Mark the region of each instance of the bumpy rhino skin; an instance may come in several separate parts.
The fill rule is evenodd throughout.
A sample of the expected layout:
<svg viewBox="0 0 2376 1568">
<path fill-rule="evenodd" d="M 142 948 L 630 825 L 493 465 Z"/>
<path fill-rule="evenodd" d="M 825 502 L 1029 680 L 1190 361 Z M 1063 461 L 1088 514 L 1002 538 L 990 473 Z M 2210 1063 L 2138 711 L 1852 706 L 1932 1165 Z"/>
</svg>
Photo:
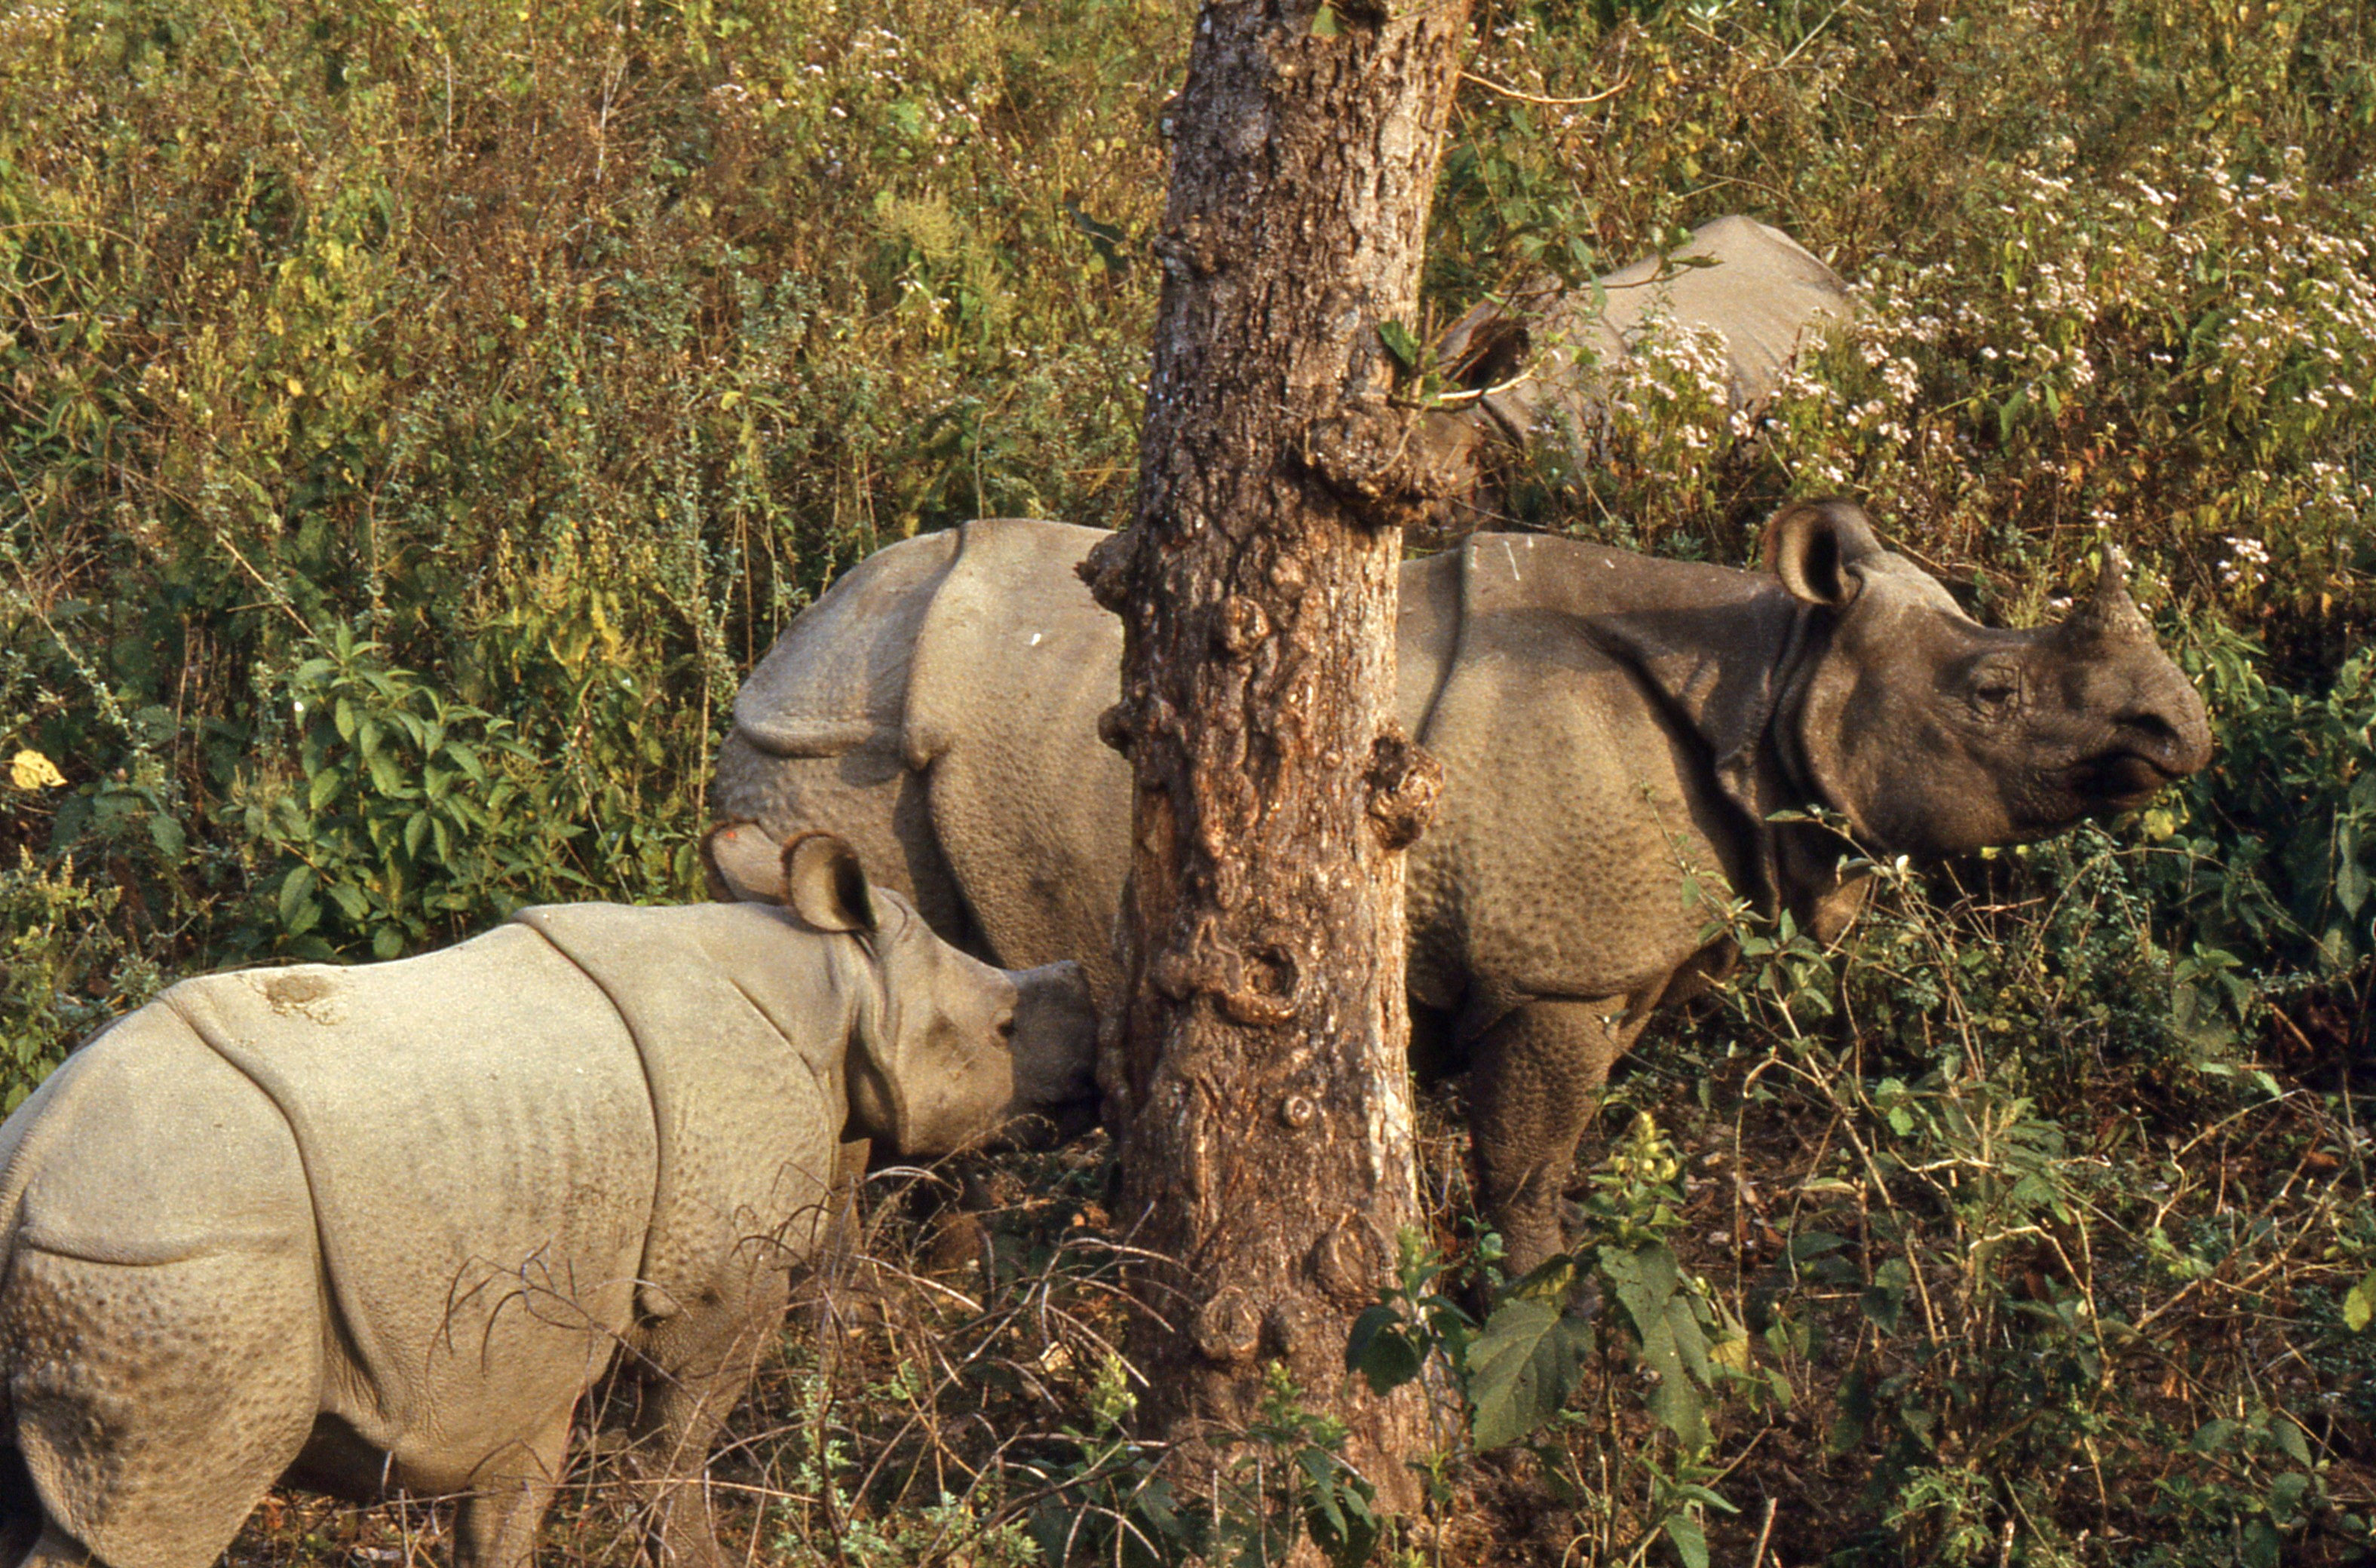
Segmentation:
<svg viewBox="0 0 2376 1568">
<path fill-rule="evenodd" d="M 2013 632 L 1978 626 L 1926 573 L 1880 547 L 1856 506 L 1827 502 L 1788 506 L 1768 528 L 1772 575 L 1659 560 L 1545 536 L 1487 534 L 1403 568 L 1397 714 L 1447 770 L 1440 816 L 1409 855 L 1408 931 L 1415 1062 L 1425 1072 L 1470 1071 L 1471 1134 L 1486 1203 L 1522 1267 L 1561 1247 L 1560 1194 L 1605 1075 L 1658 1004 L 1692 994 L 1733 960 L 1732 944 L 1707 933 L 1728 898 L 1788 911 L 1827 941 L 1847 924 L 1862 894 L 1827 829 L 1767 820 L 1784 809 L 1820 806 L 1844 814 L 1870 848 L 1934 855 L 2034 838 L 2136 801 L 2208 759 L 2201 700 L 2158 649 L 2112 568 L 2093 604 L 2061 628 Z M 1093 604 L 1074 570 L 1099 532 L 1007 518 L 897 544 L 861 564 L 785 632 L 742 688 L 712 787 L 715 811 L 774 829 L 827 824 L 900 873 L 945 932 L 1009 965 L 1077 957 L 1102 1006 L 1116 996 L 1111 934 L 1129 856 L 1130 782 L 1126 764 L 1097 740 L 1097 716 L 1117 695 L 1121 626 Z"/>
<path fill-rule="evenodd" d="M 783 1313 L 790 1269 L 817 1248 L 845 1124 L 922 1154 L 991 1130 L 1018 1107 L 1002 1030 L 1016 1015 L 1016 984 L 933 938 L 911 910 L 844 876 L 841 903 L 797 906 L 821 920 L 860 903 L 852 924 L 825 926 L 754 902 L 653 910 L 586 904 L 541 908 L 459 947 L 394 964 L 240 971 L 184 981 L 84 1044 L 0 1129 L 0 1441 L 10 1560 L 137 1568 L 199 1568 L 218 1557 L 267 1487 L 281 1479 L 366 1502 L 388 1490 L 470 1493 L 457 1517 L 457 1561 L 475 1568 L 516 1568 L 530 1559 L 580 1396 L 623 1354 L 644 1385 L 630 1451 L 658 1505 L 653 1549 L 683 1562 L 717 1560 L 699 1475 L 714 1436 Z M 1070 1012 L 1071 1094 L 1086 1093 L 1090 1041 Z"/>
</svg>

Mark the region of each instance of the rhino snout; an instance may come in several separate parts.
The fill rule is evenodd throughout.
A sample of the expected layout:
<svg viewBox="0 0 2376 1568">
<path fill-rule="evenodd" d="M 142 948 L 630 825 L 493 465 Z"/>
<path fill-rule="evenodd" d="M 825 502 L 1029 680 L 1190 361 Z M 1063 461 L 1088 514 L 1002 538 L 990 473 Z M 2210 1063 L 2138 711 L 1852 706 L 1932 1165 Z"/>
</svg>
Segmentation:
<svg viewBox="0 0 2376 1568">
<path fill-rule="evenodd" d="M 2175 690 L 2164 703 L 2138 706 L 2115 715 L 2113 743 L 2081 761 L 2073 770 L 2072 788 L 2078 793 L 2122 811 L 2139 805 L 2173 781 L 2201 771 L 2210 762 L 2212 744 L 2206 712 L 2192 687 L 2179 677 L 2172 682 Z"/>
<path fill-rule="evenodd" d="M 1012 1039 L 1016 1108 L 1045 1116 L 1067 1134 L 1083 1130 L 1095 1117 L 1098 1092 L 1094 1077 L 1097 1018 L 1083 968 L 1075 961 L 1064 960 L 1010 975 L 1016 990 Z M 1068 1125 L 1076 1112 L 1082 1117 L 1079 1126 Z"/>
</svg>

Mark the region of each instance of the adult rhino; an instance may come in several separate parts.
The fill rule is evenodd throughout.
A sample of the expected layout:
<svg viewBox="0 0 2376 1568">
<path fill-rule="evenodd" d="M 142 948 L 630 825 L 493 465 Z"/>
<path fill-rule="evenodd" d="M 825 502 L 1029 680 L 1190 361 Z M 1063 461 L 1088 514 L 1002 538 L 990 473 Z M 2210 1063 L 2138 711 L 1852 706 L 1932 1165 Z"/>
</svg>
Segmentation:
<svg viewBox="0 0 2376 1568">
<path fill-rule="evenodd" d="M 1656 1006 L 1691 994 L 1734 956 L 1709 927 L 1720 901 L 1736 895 L 1768 913 L 1785 909 L 1828 941 L 1861 897 L 1831 831 L 1773 814 L 1816 806 L 1839 814 L 1870 849 L 1930 857 L 2038 838 L 2097 814 L 2132 807 L 2208 759 L 2205 710 L 2182 674 L 2161 654 L 2112 564 L 2086 606 L 2056 628 L 2012 632 L 1974 624 L 1930 575 L 1878 544 L 1860 509 L 1837 500 L 1788 505 L 1768 525 L 1767 574 L 1654 559 L 1553 537 L 1487 534 L 1402 569 L 1397 713 L 1446 769 L 1439 818 L 1410 851 L 1408 913 L 1415 1054 L 1423 1071 L 1471 1069 L 1470 1125 L 1484 1201 L 1521 1267 L 1560 1248 L 1558 1201 L 1598 1088 Z M 1098 715 L 1117 696 L 1120 624 L 1094 605 L 1074 570 L 1101 533 L 1047 522 L 999 520 L 905 541 L 865 561 L 788 627 L 742 690 L 711 794 L 721 817 L 827 826 L 900 875 L 937 930 L 1011 964 L 1077 956 L 1102 1003 L 1116 990 L 1110 938 L 1127 863 L 1131 792 L 1126 765 L 1098 742 Z"/>
<path fill-rule="evenodd" d="M 1457 532 L 1467 513 L 1491 507 L 1487 483 L 1473 471 L 1498 451 L 1530 448 L 1546 439 L 1572 444 L 1586 462 L 1606 416 L 1609 379 L 1655 328 L 1711 337 L 1731 409 L 1754 409 L 1770 399 L 1800 353 L 1818 344 L 1847 319 L 1854 306 L 1847 285 L 1830 267 L 1782 232 L 1746 216 L 1729 215 L 1704 223 L 1671 252 L 1653 254 L 1571 291 L 1549 283 L 1478 305 L 1452 324 L 1436 344 L 1436 359 L 1479 396 L 1458 410 L 1430 415 L 1427 438 L 1434 462 L 1444 467 L 1457 496 L 1446 522 Z"/>
<path fill-rule="evenodd" d="M 821 834 L 778 848 L 730 830 L 710 846 L 725 875 L 789 902 L 654 909 L 584 904 L 536 909 L 457 948 L 386 965 L 245 970 L 184 980 L 81 1046 L 0 1130 L 0 1562 L 114 1568 L 206 1568 L 276 1479 L 374 1502 L 388 1488 L 469 1494 L 457 1517 L 456 1561 L 466 1568 L 520 1568 L 530 1561 L 582 1394 L 617 1360 L 643 1384 L 631 1462 L 655 1492 L 654 1562 L 718 1562 L 702 1478 L 709 1443 L 783 1313 L 789 1269 L 818 1246 L 838 1147 L 848 1128 L 920 1156 L 945 1152 L 1091 1095 L 1092 1018 L 1075 967 L 1004 975 L 944 944 L 897 897 L 872 891 L 849 849 Z"/>
</svg>

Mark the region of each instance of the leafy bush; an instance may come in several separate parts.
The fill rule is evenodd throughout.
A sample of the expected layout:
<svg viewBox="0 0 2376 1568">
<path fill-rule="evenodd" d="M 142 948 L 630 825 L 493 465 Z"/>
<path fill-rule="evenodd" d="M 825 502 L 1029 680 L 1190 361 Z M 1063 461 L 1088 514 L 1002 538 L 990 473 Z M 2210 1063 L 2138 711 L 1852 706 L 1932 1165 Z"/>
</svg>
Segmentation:
<svg viewBox="0 0 2376 1568">
<path fill-rule="evenodd" d="M 2295 0 L 2034 0 L 1973 8 L 1924 0 L 1489 0 L 1434 209 L 1425 307 L 1434 324 L 1546 270 L 1572 284 L 1725 210 L 1779 223 L 1859 284 L 1859 319 L 1753 416 L 1718 406 L 1702 343 L 1648 341 L 1615 387 L 1622 416 L 1588 468 L 1552 453 L 1515 493 L 1520 521 L 1737 564 L 1781 498 L 1847 489 L 1984 619 L 2038 621 L 2115 540 L 2135 557 L 2138 594 L 2213 706 L 2220 762 L 2135 819 L 1889 885 L 1844 960 L 1786 926 L 1738 926 L 1749 964 L 1721 1012 L 1663 1030 L 1617 1087 L 1614 1146 L 1595 1156 L 1570 1275 L 1533 1281 L 1491 1317 L 1492 1247 L 1448 1229 L 1414 1253 L 1397 1320 L 1515 1443 L 1483 1459 L 1443 1411 L 1429 1548 L 1471 1557 L 2188 1563 L 2339 1561 L 2366 1547 L 2375 1407 L 2363 1118 L 2376 971 L 2376 11 Z M 75 1039 L 176 975 L 239 960 L 412 952 L 541 898 L 689 897 L 703 779 L 740 673 L 837 571 L 889 540 L 986 512 L 1119 522 L 1135 481 L 1166 101 L 1182 78 L 1184 3 L 659 0 L 490 9 L 442 0 L 60 0 L 0 15 L 0 1087 L 14 1104 Z M 1001 1242 L 1036 1251 L 963 1320 L 884 1323 L 880 1363 L 776 1389 L 766 1510 L 786 1556 L 1129 1556 L 1182 1517 L 1121 1420 L 1102 1266 L 1041 1274 L 1088 1238 L 1020 1229 Z M 1349 1491 L 1289 1401 L 1262 1449 L 1311 1487 L 1265 1472 L 1214 1520 L 1289 1533 Z M 1464 1212 L 1457 1140 L 1437 1140 L 1428 1179 L 1439 1213 Z M 961 1342 L 921 1384 L 891 1369 Z"/>
</svg>

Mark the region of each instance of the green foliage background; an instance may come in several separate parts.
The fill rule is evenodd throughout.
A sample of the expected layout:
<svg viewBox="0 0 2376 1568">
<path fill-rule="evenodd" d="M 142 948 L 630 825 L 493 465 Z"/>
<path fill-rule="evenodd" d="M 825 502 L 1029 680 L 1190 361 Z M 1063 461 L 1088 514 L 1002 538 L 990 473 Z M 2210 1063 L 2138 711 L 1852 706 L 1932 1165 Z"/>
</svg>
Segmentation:
<svg viewBox="0 0 2376 1568">
<path fill-rule="evenodd" d="M 991 513 L 1119 523 L 1135 481 L 1166 99 L 1178 89 L 1192 8 L 1175 0 L 766 0 L 0 1 L 0 762 L 38 752 L 64 778 L 0 776 L 0 1080 L 13 1104 L 81 1033 L 182 973 L 269 956 L 387 956 L 457 937 L 537 899 L 690 897 L 704 775 L 741 672 L 835 572 L 893 538 Z M 1669 1065 L 1627 1094 L 1697 1096 L 1693 1124 L 1789 1079 L 1798 1108 L 1871 1140 L 1855 1170 L 1802 1170 L 1896 1216 L 1895 1275 L 1864 1224 L 1851 1297 L 1900 1304 L 1862 1320 L 1853 1377 L 1816 1355 L 1787 1301 L 1846 1252 L 1787 1237 L 1786 1288 L 1738 1278 L 1729 1321 L 1839 1398 L 1843 1453 L 1892 1455 L 1837 1538 L 1930 1560 L 2064 1561 L 2110 1452 L 2198 1445 L 2204 1461 L 2134 1561 L 2263 1562 L 2368 1528 L 2346 1480 L 2376 1416 L 2365 1349 L 2332 1305 L 2375 1261 L 2349 1070 L 2367 1066 L 2376 897 L 2376 12 L 2302 0 L 1483 0 L 1432 235 L 1426 327 L 1547 269 L 1574 283 L 1727 210 L 1779 224 L 1867 289 L 1862 320 L 1735 444 L 1691 343 L 1653 344 L 1622 379 L 1620 422 L 1588 468 L 1546 457 L 1515 493 L 1521 519 L 1672 553 L 1747 562 L 1759 519 L 1786 495 L 1850 491 L 1984 616 L 2034 622 L 2117 540 L 2137 559 L 2140 596 L 2215 707 L 2220 763 L 2153 813 L 2048 849 L 1898 883 L 1847 972 L 1782 931 L 1731 1014 L 1658 1047 Z M 2133 1290 L 2255 1278 L 2230 1304 L 2296 1325 L 2297 1387 L 2203 1351 L 2161 1415 L 2101 1396 L 2102 1360 L 2019 1397 L 1954 1359 L 1934 1308 L 1919 1345 L 1900 1331 L 1904 1295 L 1952 1255 L 1968 1329 L 2010 1350 L 2011 1289 L 1973 1260 L 2008 1234 L 2065 1235 L 2086 1211 L 2133 1248 Z M 2306 1164 L 2199 1189 L 2195 1153 L 2107 1176 L 2107 1152 L 2239 1119 Z M 1604 1489 L 1608 1550 L 1698 1530 L 1700 1471 L 1682 1462 Z M 2283 1221 L 2313 1164 L 2335 1198 L 2297 1233 Z M 1978 1185 L 1928 1193 L 1938 1159 L 1966 1159 Z M 2020 1399 L 2072 1414 L 2003 1433 Z M 2098 1120 L 2108 1095 L 2132 1097 L 2119 1142 Z M 2261 1232 L 2219 1218 L 2266 1198 Z"/>
</svg>

